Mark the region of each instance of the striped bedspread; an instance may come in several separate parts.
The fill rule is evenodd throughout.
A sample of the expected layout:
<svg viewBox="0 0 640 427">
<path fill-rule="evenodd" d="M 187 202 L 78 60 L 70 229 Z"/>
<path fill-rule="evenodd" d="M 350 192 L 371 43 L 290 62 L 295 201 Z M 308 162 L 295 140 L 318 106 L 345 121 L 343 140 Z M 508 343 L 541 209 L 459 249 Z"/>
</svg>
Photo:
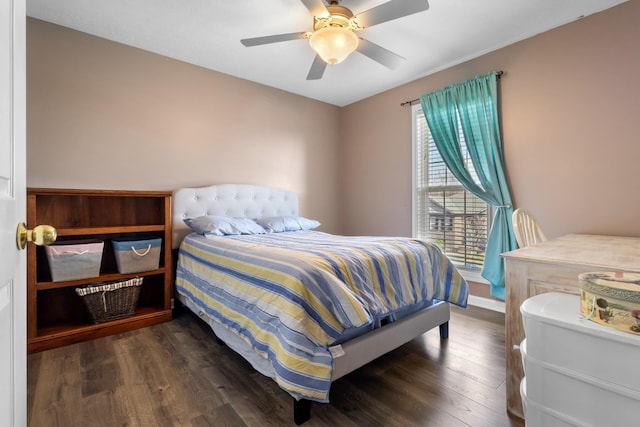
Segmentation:
<svg viewBox="0 0 640 427">
<path fill-rule="evenodd" d="M 179 293 L 221 326 L 244 341 L 272 365 L 273 379 L 294 397 L 327 402 L 331 380 L 333 361 L 329 347 L 375 327 L 382 319 L 393 320 L 404 313 L 423 307 L 434 299 L 447 301 L 465 307 L 467 302 L 467 284 L 455 268 L 436 246 L 423 241 L 404 238 L 338 236 L 315 231 L 292 232 L 255 235 L 205 237 L 193 234 L 186 237 L 180 248 L 176 284 Z"/>
</svg>

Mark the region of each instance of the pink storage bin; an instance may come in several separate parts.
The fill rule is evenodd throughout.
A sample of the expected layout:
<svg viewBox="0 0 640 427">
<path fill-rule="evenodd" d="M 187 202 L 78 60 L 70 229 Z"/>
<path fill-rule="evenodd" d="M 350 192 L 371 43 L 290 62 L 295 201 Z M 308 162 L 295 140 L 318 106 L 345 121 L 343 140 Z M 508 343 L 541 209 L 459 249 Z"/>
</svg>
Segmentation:
<svg viewBox="0 0 640 427">
<path fill-rule="evenodd" d="M 45 250 L 53 282 L 75 280 L 99 276 L 104 245 L 104 242 L 99 240 L 82 240 L 78 241 L 62 241 L 52 245 L 45 246 Z"/>
</svg>

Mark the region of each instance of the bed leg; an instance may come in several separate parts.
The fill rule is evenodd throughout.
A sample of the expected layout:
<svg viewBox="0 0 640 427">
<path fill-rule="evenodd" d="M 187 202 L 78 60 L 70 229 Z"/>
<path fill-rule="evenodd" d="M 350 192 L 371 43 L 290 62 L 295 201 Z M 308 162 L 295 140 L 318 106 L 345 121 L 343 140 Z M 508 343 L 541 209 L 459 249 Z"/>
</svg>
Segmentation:
<svg viewBox="0 0 640 427">
<path fill-rule="evenodd" d="M 294 400 L 294 421 L 296 425 L 300 425 L 309 420 L 310 418 L 311 401 L 306 399 Z"/>
<path fill-rule="evenodd" d="M 442 339 L 448 339 L 449 335 L 449 322 L 442 323 L 444 324 L 439 325 L 439 330 L 441 340 Z"/>
</svg>

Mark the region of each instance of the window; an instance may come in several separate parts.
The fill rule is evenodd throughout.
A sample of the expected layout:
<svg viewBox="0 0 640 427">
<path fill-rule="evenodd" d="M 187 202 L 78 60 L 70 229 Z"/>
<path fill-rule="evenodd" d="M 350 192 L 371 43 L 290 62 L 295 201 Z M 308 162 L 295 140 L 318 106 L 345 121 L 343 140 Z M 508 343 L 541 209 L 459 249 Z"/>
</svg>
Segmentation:
<svg viewBox="0 0 640 427">
<path fill-rule="evenodd" d="M 491 210 L 488 204 L 465 189 L 447 168 L 436 147 L 428 127 L 421 105 L 413 105 L 414 171 L 414 237 L 435 242 L 457 266 L 473 270 L 480 270 L 483 264 L 491 217 Z M 475 174 L 472 163 L 465 145 L 460 122 L 458 122 L 458 130 L 462 143 L 463 154 L 467 162 L 467 167 L 474 176 Z"/>
</svg>

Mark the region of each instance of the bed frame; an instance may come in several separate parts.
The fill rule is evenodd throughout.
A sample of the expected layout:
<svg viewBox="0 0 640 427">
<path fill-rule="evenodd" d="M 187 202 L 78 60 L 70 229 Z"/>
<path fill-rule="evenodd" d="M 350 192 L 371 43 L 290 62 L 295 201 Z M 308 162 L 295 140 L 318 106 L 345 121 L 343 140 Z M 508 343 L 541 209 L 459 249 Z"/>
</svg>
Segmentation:
<svg viewBox="0 0 640 427">
<path fill-rule="evenodd" d="M 254 218 L 266 216 L 287 215 L 298 215 L 298 198 L 296 193 L 261 186 L 237 184 L 225 184 L 194 188 L 183 188 L 173 192 L 172 217 L 173 248 L 177 249 L 185 236 L 192 231 L 183 223 L 185 218 L 206 215 L 216 215 Z M 334 367 L 332 381 L 345 375 L 438 326 L 441 339 L 448 339 L 448 322 L 450 318 L 450 307 L 448 302 L 439 302 L 417 312 L 341 344 L 341 349 L 344 355 L 334 357 Z M 294 400 L 294 421 L 298 426 L 310 418 L 310 400 Z"/>
</svg>

